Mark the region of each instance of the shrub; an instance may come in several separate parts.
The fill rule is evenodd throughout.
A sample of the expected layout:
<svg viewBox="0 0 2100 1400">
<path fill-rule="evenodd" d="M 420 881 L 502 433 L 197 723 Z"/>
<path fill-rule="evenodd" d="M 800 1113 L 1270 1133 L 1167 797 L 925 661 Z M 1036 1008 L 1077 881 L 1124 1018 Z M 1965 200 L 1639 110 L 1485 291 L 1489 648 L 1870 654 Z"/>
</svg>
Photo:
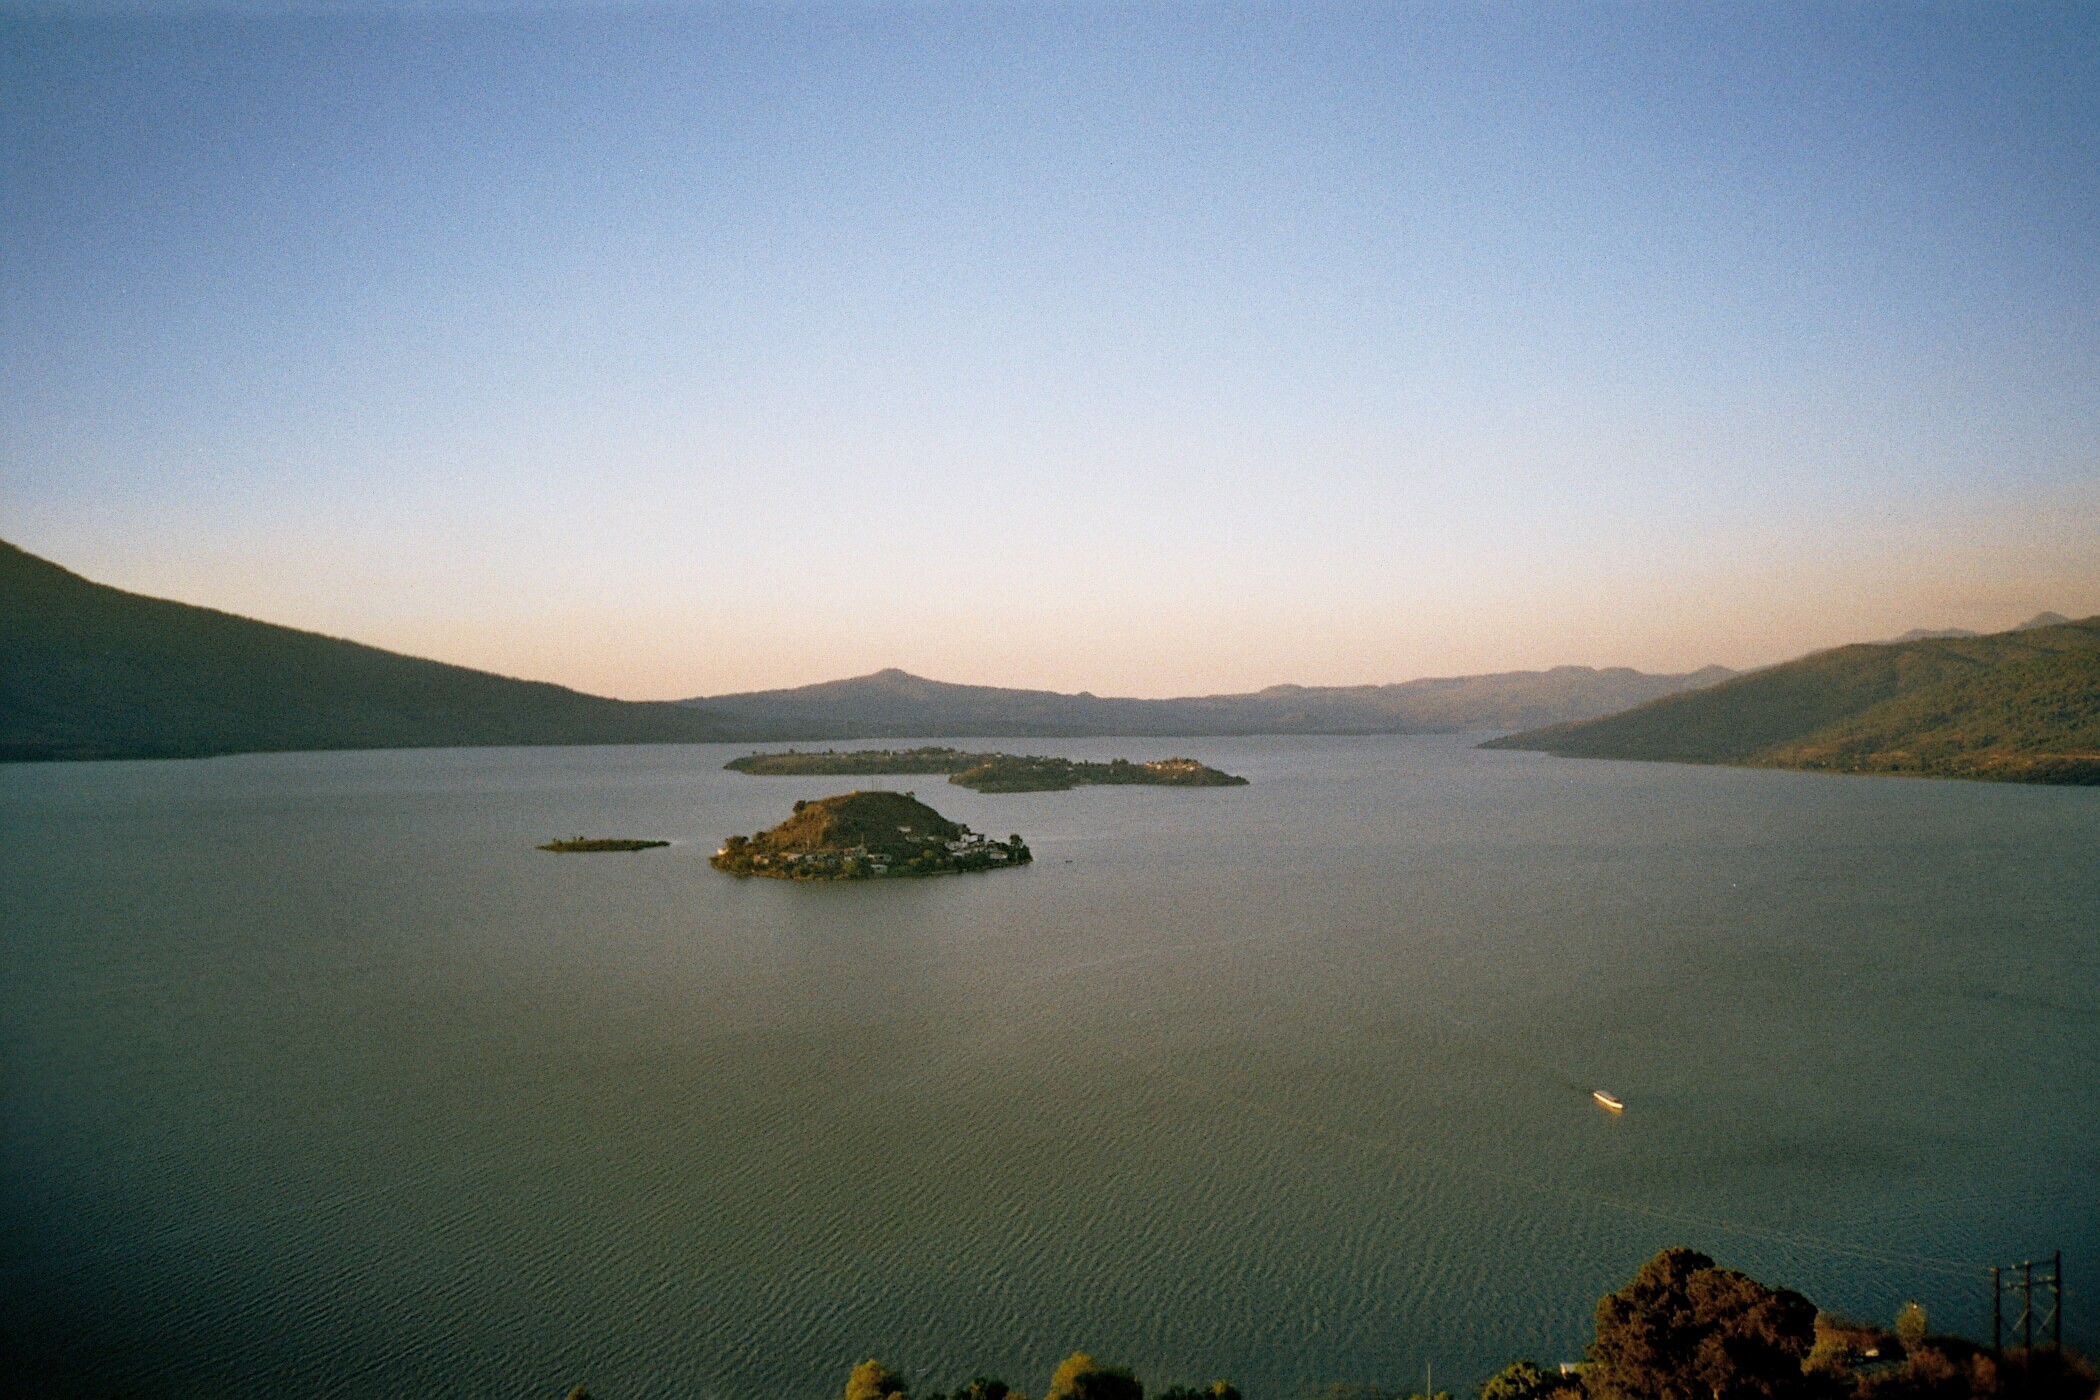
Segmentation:
<svg viewBox="0 0 2100 1400">
<path fill-rule="evenodd" d="M 1128 1368 L 1103 1365 L 1084 1352 L 1075 1352 L 1058 1366 L 1052 1375 L 1046 1400 L 1143 1400 L 1143 1386 Z"/>
<path fill-rule="evenodd" d="M 843 1400 L 882 1400 L 890 1396 L 905 1396 L 908 1392 L 908 1385 L 904 1377 L 893 1371 L 877 1359 L 871 1358 L 854 1367 L 846 1384 Z"/>
<path fill-rule="evenodd" d="M 1744 1275 L 1716 1267 L 1710 1257 L 1681 1247 L 1663 1250 L 1645 1264 L 1629 1284 L 1599 1301 L 1584 1388 L 1594 1400 L 1680 1400 L 1691 1395 L 1706 1400 L 1805 1400 L 1809 1387 L 1802 1366 L 1814 1342 L 1814 1307 L 1792 1291 L 1769 1289 Z"/>
</svg>

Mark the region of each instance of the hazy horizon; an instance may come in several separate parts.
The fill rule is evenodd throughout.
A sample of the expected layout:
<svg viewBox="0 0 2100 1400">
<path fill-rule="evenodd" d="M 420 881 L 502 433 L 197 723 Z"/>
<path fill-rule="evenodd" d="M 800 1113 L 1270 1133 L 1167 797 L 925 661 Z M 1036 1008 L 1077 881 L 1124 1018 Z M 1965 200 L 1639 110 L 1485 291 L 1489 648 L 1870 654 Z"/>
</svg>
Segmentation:
<svg viewBox="0 0 2100 1400">
<path fill-rule="evenodd" d="M 710 5 L 113 5 L 78 11 L 0 2 L 0 535 L 98 582 L 594 693 L 653 700 L 799 685 L 892 668 L 963 683 L 1155 697 L 1589 665 L 1667 672 L 1755 665 L 1916 628 L 2006 629 L 2039 611 L 2100 614 L 2100 18 L 2077 7 L 1914 11 L 1797 4 L 1734 12 L 1591 7 Z"/>
</svg>

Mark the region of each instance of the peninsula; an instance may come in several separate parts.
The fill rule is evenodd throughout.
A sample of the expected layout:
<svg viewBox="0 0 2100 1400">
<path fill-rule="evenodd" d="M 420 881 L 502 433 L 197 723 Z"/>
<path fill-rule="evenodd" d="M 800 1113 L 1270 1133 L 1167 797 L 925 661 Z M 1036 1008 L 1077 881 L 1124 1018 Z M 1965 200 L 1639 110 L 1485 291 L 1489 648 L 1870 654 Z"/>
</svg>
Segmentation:
<svg viewBox="0 0 2100 1400">
<path fill-rule="evenodd" d="M 1136 763 L 1120 758 L 1104 763 L 1043 756 L 972 752 L 930 745 L 906 750 L 862 750 L 752 754 L 724 765 L 730 770 L 759 775 L 947 774 L 951 783 L 982 792 L 1060 791 L 1083 785 L 1146 785 L 1191 787 L 1245 786 L 1248 780 L 1210 767 L 1192 758 L 1179 757 Z"/>
<path fill-rule="evenodd" d="M 710 859 L 716 868 L 735 875 L 804 880 L 840 880 L 925 876 L 1013 867 L 1028 863 L 1033 857 L 1018 833 L 1001 843 L 946 819 L 910 794 L 876 790 L 853 792 L 795 803 L 792 817 L 773 828 L 750 837 L 732 836 Z"/>
<path fill-rule="evenodd" d="M 1483 743 L 1482 748 L 1538 750 L 1564 756 L 1728 764 L 1840 773 L 1870 773 L 2074 785 L 2100 785 L 2100 616 L 2059 623 L 2049 613 L 2009 632 L 1844 646 L 1743 675 L 1703 690 L 1658 699 L 1616 715 L 1513 735 Z"/>
</svg>

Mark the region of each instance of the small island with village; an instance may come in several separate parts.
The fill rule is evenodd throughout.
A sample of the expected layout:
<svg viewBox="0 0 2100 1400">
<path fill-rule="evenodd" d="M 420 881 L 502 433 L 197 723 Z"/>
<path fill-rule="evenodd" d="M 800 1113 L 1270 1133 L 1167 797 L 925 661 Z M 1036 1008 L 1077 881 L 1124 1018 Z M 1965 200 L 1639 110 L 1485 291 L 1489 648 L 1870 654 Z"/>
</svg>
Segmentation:
<svg viewBox="0 0 2100 1400">
<path fill-rule="evenodd" d="M 731 836 L 710 859 L 715 868 L 736 875 L 802 880 L 844 880 L 926 876 L 1017 867 L 1031 862 L 1030 850 L 1018 833 L 1001 842 L 946 819 L 908 792 L 858 791 L 795 803 L 793 815 L 775 827 L 752 836 Z"/>
<path fill-rule="evenodd" d="M 1212 768 L 1190 757 L 1175 757 L 1135 763 L 1121 757 L 1104 763 L 1034 755 L 970 752 L 936 745 L 903 750 L 878 749 L 841 751 L 758 753 L 730 761 L 725 768 L 747 774 L 777 776 L 907 774 L 947 774 L 951 783 L 982 792 L 1008 793 L 1063 790 L 1089 785 L 1142 785 L 1188 787 L 1247 786 L 1247 779 Z"/>
</svg>

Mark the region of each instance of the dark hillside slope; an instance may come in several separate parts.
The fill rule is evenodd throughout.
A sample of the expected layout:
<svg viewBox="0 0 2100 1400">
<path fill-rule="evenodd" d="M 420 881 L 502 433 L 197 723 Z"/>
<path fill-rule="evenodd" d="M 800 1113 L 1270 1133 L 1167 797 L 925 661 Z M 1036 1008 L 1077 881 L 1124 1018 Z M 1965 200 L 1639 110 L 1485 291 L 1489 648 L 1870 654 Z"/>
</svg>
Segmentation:
<svg viewBox="0 0 2100 1400">
<path fill-rule="evenodd" d="M 1905 694 L 1771 752 L 1757 761 L 1770 765 L 1828 771 L 1898 773 L 2100 785 L 2100 647 L 2023 659 Z"/>
<path fill-rule="evenodd" d="M 679 705 L 624 702 L 404 655 L 97 584 L 13 546 L 0 542 L 0 760 L 186 757 L 249 751 L 405 747 L 689 742 L 742 736 L 705 711 Z"/>
<path fill-rule="evenodd" d="M 2042 756 L 2081 752 L 2093 702 L 2091 653 L 2100 646 L 2100 617 L 2082 621 L 1981 636 L 1840 647 L 1736 678 L 1703 691 L 1660 699 L 1619 714 L 1508 736 L 1483 747 L 1542 750 L 1568 756 L 1796 766 L 2071 782 L 2077 766 L 2041 762 Z M 1913 740 L 1940 756 L 1926 762 Z M 2028 756 L 2019 764 L 1990 757 Z"/>
</svg>

